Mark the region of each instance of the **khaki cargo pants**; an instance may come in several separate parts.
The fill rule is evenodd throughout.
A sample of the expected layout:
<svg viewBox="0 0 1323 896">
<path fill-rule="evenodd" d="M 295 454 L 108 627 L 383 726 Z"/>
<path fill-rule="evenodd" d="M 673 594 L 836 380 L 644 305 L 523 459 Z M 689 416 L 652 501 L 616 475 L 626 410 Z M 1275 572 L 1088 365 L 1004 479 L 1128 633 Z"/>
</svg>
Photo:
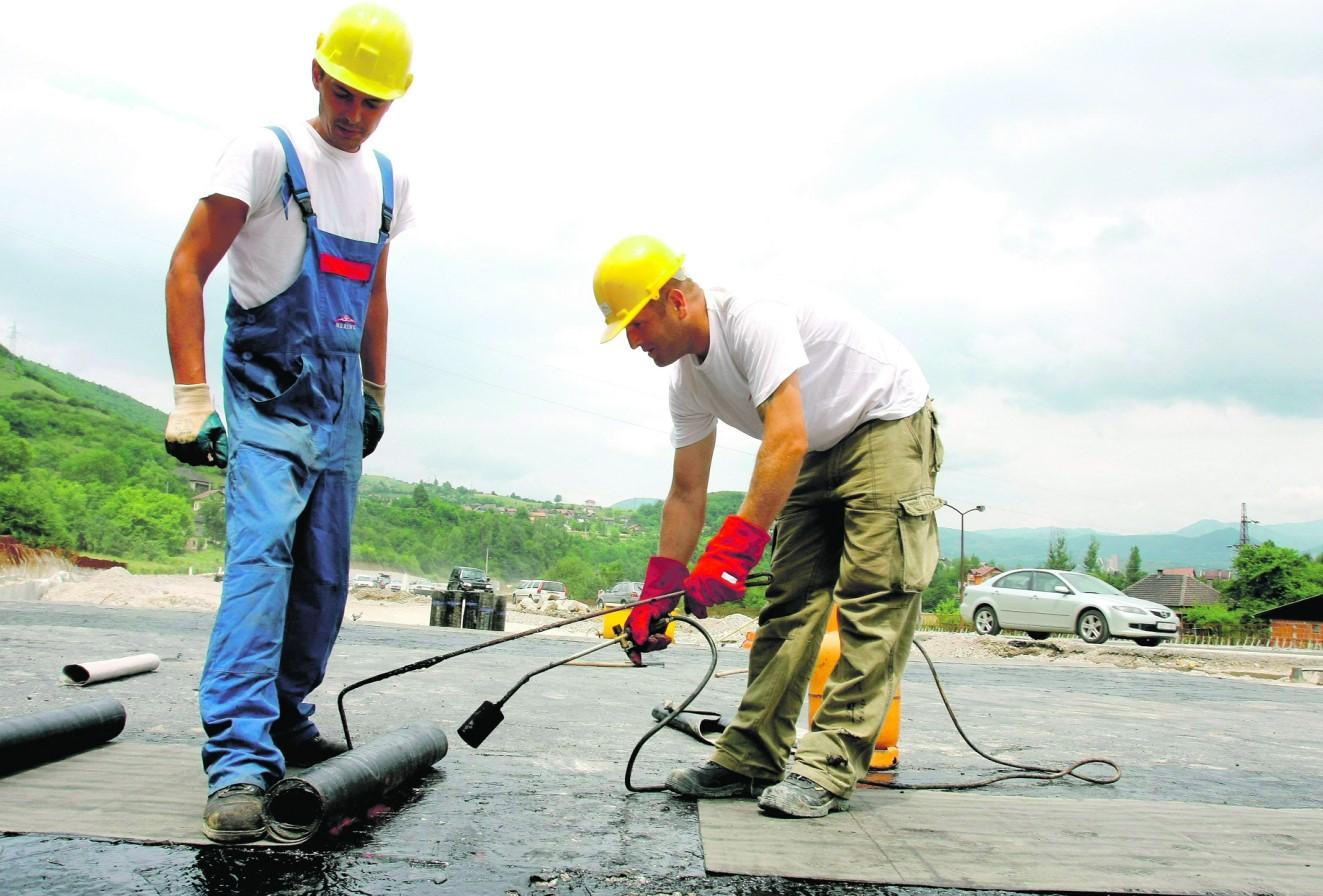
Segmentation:
<svg viewBox="0 0 1323 896">
<path fill-rule="evenodd" d="M 713 761 L 732 771 L 760 779 L 781 779 L 796 736 L 796 726 L 831 608 L 837 606 L 842 654 L 826 685 L 823 700 L 810 731 L 800 742 L 792 770 L 839 796 L 848 796 L 868 769 L 874 745 L 908 657 L 919 610 L 919 594 L 929 583 L 938 559 L 935 482 L 943 451 L 930 401 L 922 410 L 903 420 L 866 422 L 831 449 L 808 454 L 792 493 L 776 523 L 771 561 L 773 578 L 749 660 L 749 682 L 735 719 L 719 739 Z"/>
</svg>

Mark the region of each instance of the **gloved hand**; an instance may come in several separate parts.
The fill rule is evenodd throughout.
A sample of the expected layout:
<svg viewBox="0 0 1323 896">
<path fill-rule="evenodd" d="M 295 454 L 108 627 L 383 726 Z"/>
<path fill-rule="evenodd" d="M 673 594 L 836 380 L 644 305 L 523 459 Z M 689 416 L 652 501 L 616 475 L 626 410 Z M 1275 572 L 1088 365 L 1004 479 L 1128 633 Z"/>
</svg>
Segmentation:
<svg viewBox="0 0 1323 896">
<path fill-rule="evenodd" d="M 228 442 L 225 427 L 214 409 L 207 384 L 174 384 L 175 407 L 168 418 L 164 436 L 166 451 L 181 462 L 196 466 L 212 465 L 223 469 L 227 466 Z"/>
<path fill-rule="evenodd" d="M 665 635 L 665 618 L 679 603 L 684 580 L 688 573 L 687 567 L 679 561 L 663 556 L 652 556 L 649 561 L 640 599 L 675 592 L 675 596 L 634 607 L 627 618 L 626 629 L 630 645 L 625 648 L 629 659 L 637 666 L 642 665 L 642 653 L 663 649 L 671 643 L 671 639 Z M 653 632 L 654 625 L 658 625 L 661 630 Z"/>
<path fill-rule="evenodd" d="M 750 572 L 760 559 L 769 540 L 769 533 L 735 514 L 727 517 L 718 533 L 713 537 L 684 583 L 687 613 L 699 619 L 707 618 L 707 608 L 716 604 L 743 599 L 746 589 L 745 582 Z"/>
<path fill-rule="evenodd" d="M 375 449 L 384 434 L 384 418 L 385 386 L 363 379 L 364 398 L 363 431 L 363 457 L 370 455 Z"/>
</svg>

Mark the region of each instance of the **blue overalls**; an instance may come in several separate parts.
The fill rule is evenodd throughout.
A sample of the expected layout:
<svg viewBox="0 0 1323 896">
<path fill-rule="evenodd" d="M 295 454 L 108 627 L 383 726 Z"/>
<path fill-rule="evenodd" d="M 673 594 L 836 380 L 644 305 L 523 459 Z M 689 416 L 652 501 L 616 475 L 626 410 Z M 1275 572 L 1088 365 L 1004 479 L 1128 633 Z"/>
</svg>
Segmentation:
<svg viewBox="0 0 1323 896">
<path fill-rule="evenodd" d="M 383 184 L 382 225 L 375 244 L 320 231 L 298 156 L 284 131 L 274 127 L 286 157 L 285 198 L 295 200 L 306 224 L 307 242 L 299 275 L 287 290 L 261 306 L 247 310 L 230 298 L 224 349 L 225 405 L 230 444 L 226 493 L 228 542 L 223 590 L 199 690 L 200 711 L 208 740 L 201 753 L 211 792 L 237 782 L 269 787 L 284 774 L 284 759 L 276 744 L 295 746 L 318 735 L 305 697 L 322 682 L 346 604 L 351 530 L 363 452 L 363 402 L 360 345 L 376 265 L 387 242 L 393 209 L 393 179 L 389 159 L 377 153 Z"/>
</svg>

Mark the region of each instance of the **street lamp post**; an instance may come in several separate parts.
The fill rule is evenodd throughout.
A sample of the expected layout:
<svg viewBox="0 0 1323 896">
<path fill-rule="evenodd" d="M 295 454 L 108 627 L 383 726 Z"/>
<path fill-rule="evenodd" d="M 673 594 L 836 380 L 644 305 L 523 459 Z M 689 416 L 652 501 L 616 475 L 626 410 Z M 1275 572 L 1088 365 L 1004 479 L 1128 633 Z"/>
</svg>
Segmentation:
<svg viewBox="0 0 1323 896">
<path fill-rule="evenodd" d="M 943 505 L 960 514 L 960 548 L 958 592 L 963 603 L 965 588 L 964 559 L 965 556 L 964 541 L 965 515 L 971 512 L 981 512 L 986 510 L 985 506 L 981 504 L 966 510 L 961 510 L 943 499 Z"/>
</svg>

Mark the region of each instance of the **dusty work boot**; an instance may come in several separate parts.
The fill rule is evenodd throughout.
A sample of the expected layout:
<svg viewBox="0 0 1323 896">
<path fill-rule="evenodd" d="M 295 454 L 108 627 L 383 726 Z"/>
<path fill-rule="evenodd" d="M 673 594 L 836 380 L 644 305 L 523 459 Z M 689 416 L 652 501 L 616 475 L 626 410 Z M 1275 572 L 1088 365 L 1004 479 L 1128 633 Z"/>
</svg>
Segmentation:
<svg viewBox="0 0 1323 896">
<path fill-rule="evenodd" d="M 804 776 L 791 773 L 781 782 L 764 790 L 758 801 L 759 808 L 768 814 L 782 817 L 801 818 L 822 817 L 833 811 L 846 811 L 849 805 L 849 797 L 838 797 Z"/>
<path fill-rule="evenodd" d="M 682 796 L 695 799 L 758 796 L 770 785 L 776 782 L 771 780 L 755 779 L 729 770 L 711 760 L 700 765 L 674 770 L 666 779 L 666 788 Z"/>
<path fill-rule="evenodd" d="M 262 839 L 267 833 L 262 808 L 264 790 L 256 785 L 242 783 L 223 787 L 209 795 L 204 812 L 202 828 L 206 837 L 213 841 L 221 843 L 241 843 Z"/>
<path fill-rule="evenodd" d="M 283 755 L 287 766 L 307 768 L 348 751 L 348 747 L 344 742 L 318 734 L 313 738 L 294 745 L 277 744 Z"/>
</svg>

